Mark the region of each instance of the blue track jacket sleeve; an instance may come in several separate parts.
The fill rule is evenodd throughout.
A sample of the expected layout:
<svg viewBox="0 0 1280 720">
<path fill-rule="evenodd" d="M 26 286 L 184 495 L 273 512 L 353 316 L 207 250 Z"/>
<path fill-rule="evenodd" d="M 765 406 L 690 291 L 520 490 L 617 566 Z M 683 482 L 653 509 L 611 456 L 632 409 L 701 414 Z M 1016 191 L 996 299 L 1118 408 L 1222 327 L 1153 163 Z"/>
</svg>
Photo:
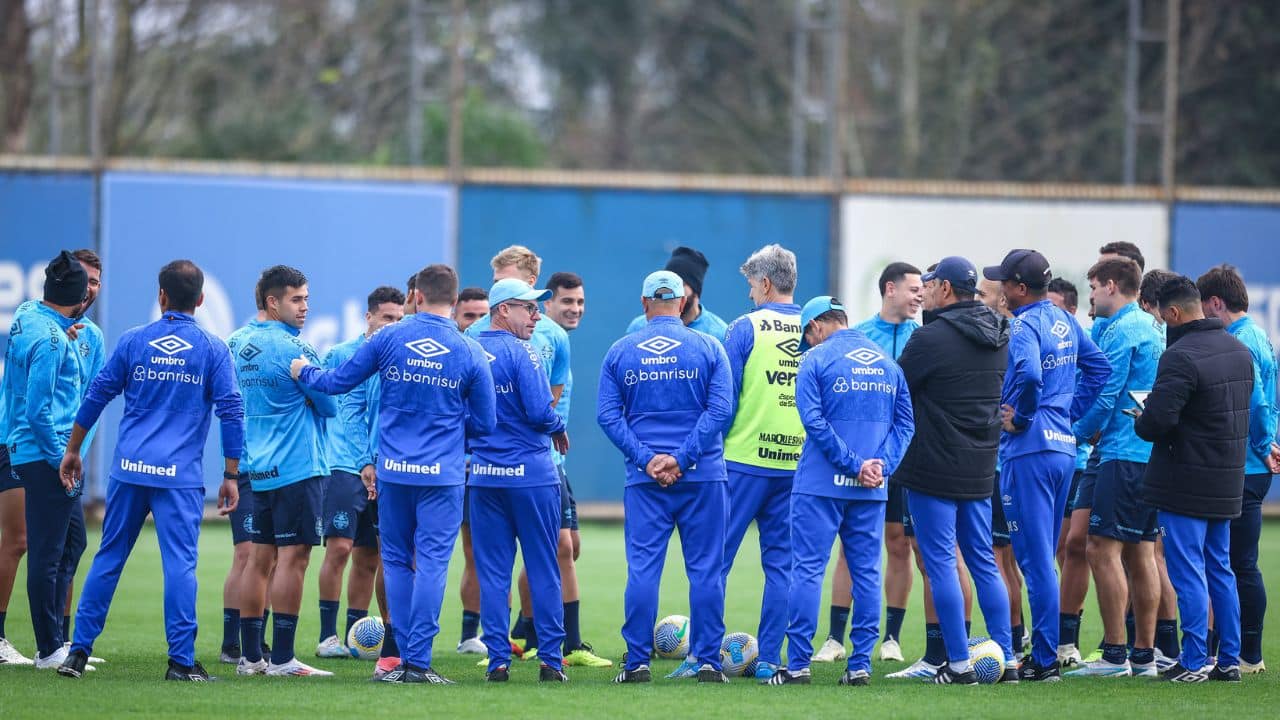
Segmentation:
<svg viewBox="0 0 1280 720">
<path fill-rule="evenodd" d="M 700 415 L 694 429 L 674 455 L 680 469 L 687 469 L 703 455 L 704 448 L 715 442 L 715 437 L 724 432 L 732 418 L 732 396 L 733 388 L 727 355 L 720 343 L 713 341 L 706 343 L 708 351 L 712 353 L 710 379 L 708 386 L 705 409 Z"/>
<path fill-rule="evenodd" d="M 797 408 L 806 433 L 805 443 L 813 443 L 828 460 L 845 475 L 856 477 L 861 471 L 861 467 L 865 459 L 857 455 L 832 428 L 823 412 L 820 373 L 812 353 L 808 353 L 802 359 L 795 383 Z"/>
<path fill-rule="evenodd" d="M 555 411 L 553 398 L 547 377 L 537 361 L 537 352 L 526 341 L 521 341 L 513 348 L 514 362 L 518 376 L 518 385 L 519 399 L 531 429 L 538 433 L 553 434 L 565 431 L 564 422 Z"/>
<path fill-rule="evenodd" d="M 627 462 L 636 467 L 645 469 L 656 453 L 639 439 L 630 426 L 625 416 L 621 390 L 616 373 L 617 351 L 615 346 L 606 356 L 602 366 L 598 388 L 597 411 L 597 422 L 610 440 L 622 453 Z"/>
<path fill-rule="evenodd" d="M 914 435 L 914 424 L 913 407 L 909 390 L 904 376 L 900 376 L 895 402 L 893 418 L 889 433 L 882 444 L 878 455 L 884 461 L 883 475 L 887 477 L 893 475 L 907 450 Z"/>
<path fill-rule="evenodd" d="M 1112 370 L 1111 364 L 1106 356 L 1072 317 L 1078 345 L 1077 366 L 1079 374 L 1071 407 L 1071 422 L 1080 419 L 1095 402 L 1107 382 Z"/>
<path fill-rule="evenodd" d="M 103 367 L 94 378 L 76 415 L 75 423 L 88 430 L 93 428 L 106 406 L 123 391 L 128 377 L 128 349 L 131 343 L 132 334 L 127 334 L 121 340 Z"/>
<path fill-rule="evenodd" d="M 741 392 L 744 371 L 745 365 L 754 347 L 754 329 L 751 320 L 744 315 L 729 325 L 724 338 L 724 346 L 728 358 L 732 384 L 732 411 L 731 415 L 736 414 L 738 398 Z"/>
<path fill-rule="evenodd" d="M 467 392 L 466 436 L 470 438 L 487 434 L 493 431 L 496 425 L 496 393 L 493 379 L 485 352 L 478 342 L 468 339 L 467 344 L 471 351 L 473 367 Z"/>
<path fill-rule="evenodd" d="M 1196 385 L 1197 373 L 1190 360 L 1178 353 L 1167 352 L 1160 358 L 1156 380 L 1143 410 L 1135 424 L 1135 432 L 1141 438 L 1150 442 L 1155 442 L 1168 435 L 1178 424 L 1184 407 Z"/>
<path fill-rule="evenodd" d="M 373 375 L 378 369 L 377 343 L 378 334 L 367 341 L 361 344 L 351 358 L 333 370 L 322 370 L 319 366 L 319 361 L 310 356 L 311 365 L 304 367 L 299 377 L 299 381 L 308 398 L 319 397 L 324 398 L 334 410 L 328 414 L 320 412 L 323 417 L 333 417 L 337 415 L 337 405 L 331 396 L 349 392 Z M 316 406 L 319 412 L 319 402 Z"/>
<path fill-rule="evenodd" d="M 338 415 L 338 405 L 332 394 L 309 387 L 306 383 L 299 382 L 302 392 L 310 400 L 317 415 L 323 418 L 332 418 Z M 304 344 L 302 354 L 313 365 L 321 366 L 322 362 L 312 347 Z M 366 341 L 361 347 L 369 345 Z"/>
<path fill-rule="evenodd" d="M 1074 425 L 1073 431 L 1079 442 L 1087 442 L 1107 424 L 1128 381 L 1134 349 L 1131 345 L 1121 342 L 1114 342 L 1103 354 L 1111 371 L 1092 405 Z M 1079 395 L 1081 382 L 1077 382 L 1077 396 Z M 1073 417 L 1075 409 L 1075 401 L 1073 397 Z"/>
<path fill-rule="evenodd" d="M 48 342 L 36 342 L 31 345 L 26 393 L 26 405 L 27 419 L 40 455 L 56 467 L 60 462 L 65 449 L 65 441 L 54 426 L 53 415 L 54 394 L 59 374 L 60 353 L 57 347 Z"/>
<path fill-rule="evenodd" d="M 220 352 L 220 358 L 215 358 L 208 387 L 213 404 L 214 412 L 220 422 L 220 433 L 223 457 L 230 459 L 240 459 L 244 453 L 245 424 L 243 399 L 240 393 L 230 352 L 225 346 L 213 346 L 212 352 Z"/>
<path fill-rule="evenodd" d="M 1009 363 L 1007 371 L 1012 379 L 1012 389 L 1016 396 L 1013 425 L 1018 428 L 1025 428 L 1030 424 L 1039 407 L 1043 381 L 1038 339 L 1034 333 L 1024 326 L 1021 331 L 1016 331 L 1011 334 L 1009 344 Z"/>
<path fill-rule="evenodd" d="M 361 466 L 372 464 L 373 460 L 370 440 L 372 419 L 369 406 L 369 382 L 367 381 L 358 385 L 349 392 L 341 396 L 339 403 L 339 417 L 349 440 L 356 449 Z"/>
</svg>

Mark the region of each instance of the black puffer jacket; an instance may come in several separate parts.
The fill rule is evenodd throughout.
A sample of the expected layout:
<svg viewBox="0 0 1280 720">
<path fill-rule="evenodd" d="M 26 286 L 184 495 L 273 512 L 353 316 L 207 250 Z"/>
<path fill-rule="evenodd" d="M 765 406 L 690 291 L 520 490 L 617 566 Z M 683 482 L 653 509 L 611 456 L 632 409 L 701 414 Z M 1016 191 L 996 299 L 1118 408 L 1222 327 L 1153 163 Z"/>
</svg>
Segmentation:
<svg viewBox="0 0 1280 720">
<path fill-rule="evenodd" d="M 1253 363 L 1247 347 L 1226 332 L 1220 319 L 1202 319 L 1168 330 L 1168 346 L 1159 363 L 1155 384 L 1135 427 L 1138 436 L 1154 444 L 1144 479 L 1144 497 L 1153 507 L 1187 516 L 1209 519 L 1228 519 L 1240 516 L 1248 438 L 1250 398 L 1253 386 Z"/>
<path fill-rule="evenodd" d="M 907 488 L 932 495 L 963 500 L 990 498 L 992 492 L 1000 430 L 999 411 L 1002 384 L 1008 361 L 1009 321 L 977 301 L 965 301 L 925 314 L 925 325 L 913 333 L 898 361 L 908 381 L 914 411 L 915 435 L 892 481 Z"/>
</svg>

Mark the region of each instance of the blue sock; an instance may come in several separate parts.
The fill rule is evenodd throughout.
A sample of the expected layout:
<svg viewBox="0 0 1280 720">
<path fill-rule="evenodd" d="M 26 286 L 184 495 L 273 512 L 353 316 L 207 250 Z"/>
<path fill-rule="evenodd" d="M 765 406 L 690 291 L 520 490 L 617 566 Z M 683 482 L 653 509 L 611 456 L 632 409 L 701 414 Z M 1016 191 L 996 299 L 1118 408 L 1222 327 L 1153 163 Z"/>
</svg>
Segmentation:
<svg viewBox="0 0 1280 720">
<path fill-rule="evenodd" d="M 69 642 L 71 639 L 70 633 L 71 623 L 71 619 L 69 615 L 64 615 L 62 619 L 61 628 L 62 637 L 64 642 Z"/>
<path fill-rule="evenodd" d="M 343 642 L 350 634 L 351 627 L 361 619 L 367 617 L 369 611 L 353 608 L 348 608 L 346 616 L 346 625 L 342 638 Z"/>
<path fill-rule="evenodd" d="M 320 641 L 337 634 L 336 626 L 339 609 L 340 604 L 338 600 L 319 600 L 320 622 Z"/>
<path fill-rule="evenodd" d="M 518 615 L 509 633 L 510 638 L 517 640 L 525 638 L 525 624 L 526 620 L 523 615 Z"/>
<path fill-rule="evenodd" d="M 965 622 L 966 634 L 966 638 L 971 637 L 971 625 L 972 625 L 971 621 L 966 620 Z"/>
<path fill-rule="evenodd" d="M 240 624 L 242 657 L 248 662 L 257 662 L 263 659 L 262 650 L 264 625 L 261 617 L 253 617 L 247 618 L 241 617 Z"/>
<path fill-rule="evenodd" d="M 901 630 L 905 618 L 906 608 L 886 607 L 886 622 L 885 639 L 892 639 L 896 641 L 900 638 Z M 847 622 L 849 612 L 849 608 L 845 608 L 845 618 Z M 844 634 L 842 629 L 840 638 Z"/>
<path fill-rule="evenodd" d="M 1112 664 L 1121 664 L 1125 662 L 1127 657 L 1127 649 L 1125 645 L 1104 643 L 1103 648 L 1103 660 Z"/>
<path fill-rule="evenodd" d="M 5 622 L 7 614 L 7 611 L 0 611 L 0 638 L 5 638 Z"/>
<path fill-rule="evenodd" d="M 224 608 L 223 619 L 223 636 L 222 649 L 227 650 L 239 647 L 240 638 L 239 634 L 240 630 L 240 611 L 236 608 Z"/>
<path fill-rule="evenodd" d="M 1060 613 L 1059 618 L 1059 644 L 1073 644 L 1074 639 L 1077 635 L 1080 623 L 1080 617 L 1074 613 Z"/>
<path fill-rule="evenodd" d="M 579 617 L 579 610 L 580 600 L 563 604 L 563 625 L 565 633 L 564 648 L 565 654 L 575 651 L 582 647 Z"/>
<path fill-rule="evenodd" d="M 1148 665 L 1154 662 L 1154 648 L 1139 648 L 1135 647 L 1130 652 L 1130 659 L 1132 663 Z"/>
<path fill-rule="evenodd" d="M 271 612 L 269 608 L 264 611 L 262 618 L 262 636 L 261 651 L 263 655 L 268 655 L 270 652 L 270 647 L 266 640 L 266 636 L 265 629 L 271 626 L 270 620 L 271 616 Z"/>
<path fill-rule="evenodd" d="M 462 621 L 461 642 L 477 637 L 479 628 L 480 618 L 479 613 L 463 610 Z"/>
<path fill-rule="evenodd" d="M 1023 640 L 1025 632 L 1025 624 L 1019 624 L 1011 628 L 1011 636 L 1012 648 L 1016 656 L 1022 654 L 1023 650 Z"/>
<path fill-rule="evenodd" d="M 1136 633 L 1136 619 L 1131 609 L 1126 614 L 1125 620 L 1126 628 L 1126 644 L 1128 648 L 1132 648 L 1134 645 Z"/>
<path fill-rule="evenodd" d="M 294 642 L 297 625 L 298 615 L 275 613 L 273 625 L 273 644 L 271 652 L 271 663 L 277 665 L 285 664 L 294 658 Z"/>
<path fill-rule="evenodd" d="M 534 649 L 538 648 L 538 638 L 532 617 L 526 618 L 522 616 L 522 621 L 525 625 L 525 650 Z"/>
<path fill-rule="evenodd" d="M 923 659 L 933 665 L 942 665 L 948 661 L 945 645 L 940 623 L 926 623 L 926 651 Z"/>
<path fill-rule="evenodd" d="M 830 606 L 829 619 L 829 630 L 828 637 L 836 640 L 842 642 L 847 632 L 848 622 L 851 608 L 834 604 Z"/>
<path fill-rule="evenodd" d="M 381 658 L 400 658 L 400 653 L 391 624 L 385 624 L 385 629 L 383 645 L 380 655 Z"/>
<path fill-rule="evenodd" d="M 1167 657 L 1174 658 L 1181 654 L 1177 634 L 1177 619 L 1158 619 L 1156 626 L 1156 647 Z"/>
</svg>

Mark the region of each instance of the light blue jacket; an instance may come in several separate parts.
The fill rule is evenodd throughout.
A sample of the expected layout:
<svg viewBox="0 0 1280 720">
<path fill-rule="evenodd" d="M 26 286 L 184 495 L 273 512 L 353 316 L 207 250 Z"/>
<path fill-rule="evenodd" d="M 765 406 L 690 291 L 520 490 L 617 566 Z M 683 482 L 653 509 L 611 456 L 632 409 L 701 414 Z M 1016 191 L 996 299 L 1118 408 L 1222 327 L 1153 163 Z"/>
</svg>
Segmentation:
<svg viewBox="0 0 1280 720">
<path fill-rule="evenodd" d="M 1082 443 L 1101 431 L 1098 447 L 1101 462 L 1120 461 L 1147 463 L 1151 453 L 1151 443 L 1139 438 L 1134 431 L 1134 420 L 1122 411 L 1139 407 L 1129 392 L 1149 392 L 1154 384 L 1158 363 L 1164 347 L 1163 339 L 1148 315 L 1134 302 L 1125 305 L 1111 317 L 1100 334 L 1099 345 L 1111 368 L 1111 372 L 1092 406 L 1073 426 L 1073 432 Z"/>
<path fill-rule="evenodd" d="M 1265 332 L 1247 314 L 1227 327 L 1227 331 L 1239 340 L 1249 349 L 1254 364 L 1254 387 L 1250 402 L 1249 449 L 1246 460 L 1245 474 L 1259 474 L 1270 473 L 1264 460 L 1270 454 L 1270 446 L 1276 440 L 1280 408 L 1277 397 L 1277 361 L 1275 352 Z"/>
<path fill-rule="evenodd" d="M 82 396 L 82 363 L 77 349 L 66 335 L 66 331 L 75 322 L 40 302 L 30 302 L 19 307 L 10 327 L 3 387 L 4 416 L 8 424 L 5 442 L 9 446 L 10 462 L 15 466 L 42 460 L 57 468 L 60 464 Z"/>
</svg>

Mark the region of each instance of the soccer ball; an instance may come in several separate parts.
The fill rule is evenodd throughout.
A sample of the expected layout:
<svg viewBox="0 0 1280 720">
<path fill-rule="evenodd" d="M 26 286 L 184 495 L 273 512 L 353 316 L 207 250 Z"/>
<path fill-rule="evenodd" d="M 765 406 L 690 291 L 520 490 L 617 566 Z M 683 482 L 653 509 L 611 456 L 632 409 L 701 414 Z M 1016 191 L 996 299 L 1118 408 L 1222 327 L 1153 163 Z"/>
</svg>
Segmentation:
<svg viewBox="0 0 1280 720">
<path fill-rule="evenodd" d="M 689 649 L 689 618 L 681 615 L 670 615 L 658 621 L 653 630 L 654 647 L 657 655 L 662 658 L 669 659 L 682 659 L 687 656 Z"/>
<path fill-rule="evenodd" d="M 722 642 L 721 653 L 722 670 L 727 677 L 747 676 L 754 676 L 758 660 L 759 650 L 756 638 L 749 634 L 740 632 L 728 634 Z"/>
<path fill-rule="evenodd" d="M 988 638 L 982 637 L 971 640 L 969 644 L 970 662 L 981 684 L 990 684 L 998 682 L 1003 673 L 1005 666 L 1005 657 L 1002 648 L 994 641 Z"/>
<path fill-rule="evenodd" d="M 347 646 L 352 656 L 358 659 L 369 660 L 377 660 L 381 651 L 385 634 L 385 626 L 379 617 L 366 616 L 353 624 L 347 635 Z"/>
</svg>

